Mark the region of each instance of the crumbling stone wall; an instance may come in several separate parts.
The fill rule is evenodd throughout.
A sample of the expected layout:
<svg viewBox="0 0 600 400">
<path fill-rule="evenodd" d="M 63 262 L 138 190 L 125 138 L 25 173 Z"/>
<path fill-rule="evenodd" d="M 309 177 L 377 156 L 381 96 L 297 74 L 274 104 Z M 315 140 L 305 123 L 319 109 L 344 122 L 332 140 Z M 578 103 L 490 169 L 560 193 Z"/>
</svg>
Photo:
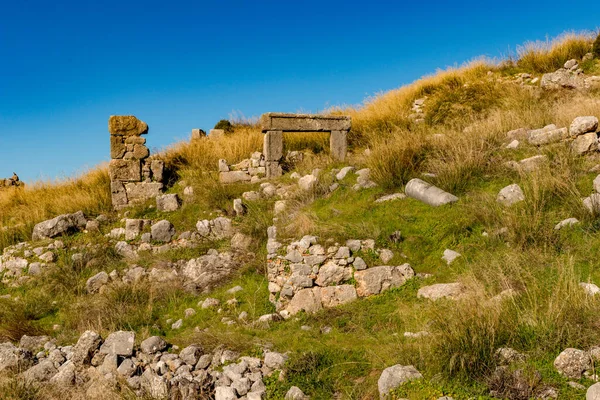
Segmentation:
<svg viewBox="0 0 600 400">
<path fill-rule="evenodd" d="M 152 158 L 146 144 L 146 139 L 140 136 L 148 132 L 148 125 L 134 116 L 110 116 L 108 125 L 110 134 L 110 144 L 111 158 L 109 169 L 111 184 L 112 203 L 114 208 L 121 209 L 132 204 L 141 203 L 160 194 L 163 190 L 164 164 L 162 160 Z"/>
</svg>

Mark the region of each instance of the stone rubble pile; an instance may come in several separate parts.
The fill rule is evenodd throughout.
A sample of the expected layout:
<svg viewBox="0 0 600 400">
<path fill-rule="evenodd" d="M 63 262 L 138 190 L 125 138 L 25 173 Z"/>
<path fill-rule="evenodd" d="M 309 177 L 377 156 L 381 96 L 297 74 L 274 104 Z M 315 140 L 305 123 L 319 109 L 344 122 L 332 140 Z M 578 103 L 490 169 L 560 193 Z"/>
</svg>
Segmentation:
<svg viewBox="0 0 600 400">
<path fill-rule="evenodd" d="M 369 252 L 377 254 L 387 262 L 393 257 L 391 251 L 384 249 L 376 250 L 374 240 L 349 240 L 342 246 L 337 244 L 326 248 L 319 244 L 315 236 L 306 236 L 285 246 L 277 241 L 275 227 L 270 227 L 268 231 L 267 258 L 267 266 L 269 282 L 270 301 L 275 305 L 277 310 L 284 318 L 302 311 L 310 313 L 348 303 L 362 297 L 378 294 L 389 289 L 399 287 L 416 275 L 409 264 L 394 266 L 385 265 L 369 267 L 359 254 Z"/>
<path fill-rule="evenodd" d="M 150 151 L 145 145 L 146 139 L 140 136 L 148 132 L 148 125 L 133 116 L 110 116 L 108 124 L 110 135 L 111 160 L 109 166 L 109 172 L 111 183 L 112 204 L 115 209 L 121 209 L 129 205 L 142 203 L 151 198 L 157 197 L 162 191 L 164 187 L 163 182 L 165 174 L 163 160 L 150 158 Z"/>
<path fill-rule="evenodd" d="M 49 384 L 64 388 L 76 386 L 86 391 L 86 398 L 99 398 L 111 392 L 117 392 L 124 386 L 133 391 L 136 396 L 156 399 L 173 398 L 182 399 L 213 398 L 217 400 L 233 400 L 237 399 L 258 400 L 265 398 L 266 390 L 264 378 L 284 369 L 288 355 L 266 350 L 261 358 L 242 356 L 232 351 L 219 348 L 207 353 L 200 345 L 190 345 L 180 351 L 158 336 L 149 337 L 136 346 L 135 333 L 130 331 L 115 331 L 103 339 L 97 332 L 85 331 L 74 346 L 57 346 L 54 339 L 44 336 L 23 336 L 18 346 L 8 342 L 0 344 L 0 372 L 14 372 L 29 384 L 44 385 Z M 291 398 L 307 398 L 298 387 L 292 387 L 288 393 L 304 396 Z"/>
<path fill-rule="evenodd" d="M 588 90 L 600 86 L 600 76 L 592 76 L 586 77 L 577 60 L 572 59 L 566 62 L 563 67 L 552 73 L 547 73 L 543 75 L 540 84 L 542 89 L 552 90 L 561 89 Z"/>
<path fill-rule="evenodd" d="M 13 172 L 13 176 L 11 178 L 1 179 L 0 177 L 0 189 L 7 188 L 24 187 L 25 185 L 19 178 L 17 174 Z"/>
</svg>

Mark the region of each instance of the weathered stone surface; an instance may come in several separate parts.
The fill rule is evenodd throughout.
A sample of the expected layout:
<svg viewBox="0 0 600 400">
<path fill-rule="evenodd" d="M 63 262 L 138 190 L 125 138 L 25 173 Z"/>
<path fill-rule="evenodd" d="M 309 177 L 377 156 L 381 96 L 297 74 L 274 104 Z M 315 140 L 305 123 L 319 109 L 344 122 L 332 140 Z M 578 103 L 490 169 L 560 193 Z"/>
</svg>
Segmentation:
<svg viewBox="0 0 600 400">
<path fill-rule="evenodd" d="M 46 360 L 41 360 L 38 364 L 32 367 L 23 373 L 22 376 L 25 381 L 34 382 L 46 382 L 50 380 L 58 371 L 54 364 L 51 360 L 45 359 Z"/>
<path fill-rule="evenodd" d="M 212 253 L 197 258 L 189 260 L 182 270 L 182 274 L 185 280 L 185 286 L 191 289 L 206 291 L 218 284 L 225 278 L 235 271 L 237 264 L 236 265 L 230 253 L 224 253 L 216 254 Z"/>
<path fill-rule="evenodd" d="M 144 134 L 148 132 L 148 125 L 144 122 L 138 119 L 134 116 L 116 116 L 112 115 L 114 116 L 110 116 L 108 123 L 108 129 L 111 135 L 130 136 L 138 136 Z"/>
<path fill-rule="evenodd" d="M 508 140 L 519 140 L 524 139 L 527 137 L 528 133 L 527 129 L 523 128 L 519 128 L 514 130 L 509 131 L 506 135 Z"/>
<path fill-rule="evenodd" d="M 109 164 L 109 173 L 111 181 L 119 180 L 120 181 L 124 181 L 137 182 L 141 180 L 141 165 L 139 160 L 128 160 L 112 159 Z"/>
<path fill-rule="evenodd" d="M 324 308 L 331 308 L 339 306 L 345 304 L 349 303 L 357 299 L 357 292 L 354 286 L 348 284 L 346 285 L 341 285 L 324 287 L 320 288 L 321 303 Z"/>
<path fill-rule="evenodd" d="M 564 220 L 555 225 L 555 230 L 559 230 L 565 227 L 570 227 L 579 223 L 579 220 L 575 218 L 568 218 Z"/>
<path fill-rule="evenodd" d="M 281 130 L 270 130 L 265 133 L 264 139 L 263 150 L 265 157 L 266 162 L 273 161 L 279 161 L 283 156 L 283 134 Z"/>
<path fill-rule="evenodd" d="M 176 232 L 174 226 L 167 220 L 162 220 L 152 225 L 151 230 L 152 239 L 161 242 L 170 242 L 175 234 Z"/>
<path fill-rule="evenodd" d="M 499 193 L 497 197 L 498 202 L 505 206 L 512 206 L 512 205 L 525 200 L 524 194 L 518 184 L 512 184 L 502 189 Z"/>
<path fill-rule="evenodd" d="M 46 343 L 50 341 L 50 337 L 46 336 L 33 336 L 23 335 L 19 342 L 19 347 L 27 350 L 33 352 L 35 352 L 43 348 Z"/>
<path fill-rule="evenodd" d="M 135 144 L 133 150 L 133 156 L 135 159 L 142 160 L 148 157 L 149 157 L 150 153 L 148 148 L 145 145 L 141 144 Z"/>
<path fill-rule="evenodd" d="M 223 129 L 211 129 L 209 132 L 208 138 L 212 140 L 218 139 L 224 136 L 225 136 L 225 130 Z"/>
<path fill-rule="evenodd" d="M 123 182 L 119 181 L 111 181 L 111 198 L 112 204 L 114 208 L 119 209 L 124 207 L 128 204 L 127 193 Z"/>
<path fill-rule="evenodd" d="M 125 185 L 128 201 L 133 204 L 142 203 L 150 199 L 157 197 L 161 193 L 163 188 L 163 184 L 158 182 L 145 182 L 131 183 L 125 183 Z"/>
<path fill-rule="evenodd" d="M 443 253 L 442 259 L 449 265 L 455 260 L 459 257 L 461 256 L 461 254 L 455 251 L 449 249 L 445 249 Z"/>
<path fill-rule="evenodd" d="M 76 344 L 73 348 L 73 354 L 71 360 L 74 364 L 79 365 L 89 362 L 96 351 L 101 344 L 102 340 L 99 334 L 95 332 L 91 331 L 86 331 L 81 335 Z"/>
<path fill-rule="evenodd" d="M 584 199 L 583 200 L 583 204 L 590 213 L 599 213 L 600 211 L 600 195 L 599 193 L 595 193 Z"/>
<path fill-rule="evenodd" d="M 230 171 L 226 172 L 219 172 L 219 178 L 220 182 L 226 184 L 240 182 L 248 182 L 251 180 L 251 176 L 245 171 Z"/>
<path fill-rule="evenodd" d="M 600 383 L 595 383 L 589 387 L 586 393 L 586 397 L 585 400 L 600 400 Z"/>
<path fill-rule="evenodd" d="M 387 399 L 389 392 L 407 382 L 413 380 L 423 378 L 422 374 L 412 365 L 407 366 L 395 365 L 394 366 L 386 368 L 382 373 L 378 381 L 378 388 L 380 396 L 380 399 Z"/>
<path fill-rule="evenodd" d="M 52 219 L 41 222 L 35 225 L 33 230 L 32 237 L 34 241 L 57 237 L 58 236 L 85 228 L 87 221 L 82 211 L 78 211 L 77 213 L 60 215 Z"/>
<path fill-rule="evenodd" d="M 301 389 L 296 386 L 292 386 L 287 392 L 284 398 L 284 400 L 307 400 L 309 397 L 304 394 Z"/>
<path fill-rule="evenodd" d="M 168 343 L 165 340 L 158 336 L 153 336 L 148 338 L 141 342 L 140 347 L 141 351 L 148 354 L 153 354 L 164 350 L 168 347 Z"/>
<path fill-rule="evenodd" d="M 158 211 L 166 212 L 170 212 L 175 211 L 179 209 L 181 204 L 180 200 L 177 194 L 167 194 L 161 195 L 156 197 L 156 205 Z"/>
<path fill-rule="evenodd" d="M 594 296 L 600 293 L 600 289 L 597 285 L 590 283 L 584 282 L 580 282 L 579 285 L 586 293 L 587 294 L 591 296 Z"/>
<path fill-rule="evenodd" d="M 465 287 L 460 283 L 447 283 L 443 284 L 436 284 L 428 286 L 423 287 L 418 290 L 417 297 L 422 298 L 426 298 L 434 301 L 442 298 L 457 299 L 465 293 Z"/>
<path fill-rule="evenodd" d="M 542 166 L 548 163 L 548 157 L 545 155 L 535 155 L 537 156 L 530 157 L 522 160 L 518 163 L 519 167 L 522 171 L 526 173 L 530 173 L 537 170 Z"/>
<path fill-rule="evenodd" d="M 406 195 L 421 201 L 432 206 L 438 206 L 447 204 L 458 201 L 457 197 L 447 192 L 420 179 L 416 178 L 411 180 L 406 184 L 405 191 Z"/>
<path fill-rule="evenodd" d="M 552 73 L 547 73 L 542 76 L 541 83 L 541 88 L 546 89 L 554 90 L 559 89 L 581 89 L 585 88 L 585 81 L 583 77 L 572 73 L 568 70 L 562 68 Z"/>
<path fill-rule="evenodd" d="M 571 143 L 571 147 L 574 153 L 579 155 L 587 153 L 592 151 L 596 151 L 598 148 L 598 136 L 594 131 L 589 133 L 583 134 L 576 137 L 574 141 Z"/>
<path fill-rule="evenodd" d="M 164 176 L 164 161 L 160 160 L 152 160 L 150 163 L 150 167 L 152 174 L 153 179 L 157 182 L 163 182 Z"/>
<path fill-rule="evenodd" d="M 386 195 L 381 197 L 376 200 L 375 199 L 375 203 L 381 203 L 390 201 L 401 200 L 406 198 L 406 195 L 403 193 L 393 193 L 395 194 Z"/>
<path fill-rule="evenodd" d="M 126 145 L 124 141 L 124 136 L 115 136 L 111 135 L 110 140 L 110 145 L 111 159 L 121 159 L 125 155 L 126 149 Z"/>
<path fill-rule="evenodd" d="M 332 130 L 330 138 L 330 154 L 333 159 L 339 161 L 344 161 L 346 156 L 347 150 L 347 131 L 342 131 Z"/>
<path fill-rule="evenodd" d="M 578 117 L 574 119 L 569 128 L 569 132 L 572 137 L 578 136 L 587 133 L 592 132 L 596 132 L 599 122 L 597 117 L 593 116 L 581 116 L 583 117 Z"/>
<path fill-rule="evenodd" d="M 298 184 L 300 188 L 304 191 L 310 191 L 314 190 L 315 187 L 318 182 L 318 178 L 311 174 L 304 176 L 298 180 Z"/>
<path fill-rule="evenodd" d="M 378 294 L 388 289 L 402 286 L 406 281 L 414 276 L 414 271 L 409 264 L 404 264 L 400 266 L 383 266 L 375 267 L 360 271 L 355 272 L 354 277 L 357 283 L 357 292 L 358 296 L 363 297 Z"/>
<path fill-rule="evenodd" d="M 351 118 L 347 116 L 333 116 L 310 114 L 296 114 L 274 113 L 267 113 L 262 115 L 259 123 L 263 132 L 270 131 L 299 132 L 343 131 L 349 131 L 351 128 Z"/>
<path fill-rule="evenodd" d="M 201 139 L 206 137 L 206 132 L 203 130 L 198 128 L 194 128 L 191 132 L 191 138 L 192 140 L 196 140 Z"/>
<path fill-rule="evenodd" d="M 169 387 L 168 383 L 164 377 L 158 375 L 149 368 L 144 371 L 141 377 L 140 383 L 143 390 L 146 394 L 152 398 L 157 399 L 163 399 L 168 398 L 169 394 Z"/>
<path fill-rule="evenodd" d="M 20 369 L 24 369 L 28 367 L 32 364 L 32 355 L 28 351 L 19 348 L 15 346 L 9 342 L 4 343 L 0 343 L 0 372 L 12 370 L 16 371 Z"/>
<path fill-rule="evenodd" d="M 90 294 L 97 293 L 101 287 L 107 284 L 109 280 L 109 276 L 106 272 L 102 271 L 91 277 L 87 280 L 86 285 L 86 289 Z"/>
<path fill-rule="evenodd" d="M 120 356 L 129 357 L 133 354 L 133 349 L 135 342 L 135 332 L 131 331 L 118 331 L 110 334 L 106 339 L 100 348 L 99 352 L 103 354 L 116 355 Z"/>
<path fill-rule="evenodd" d="M 314 313 L 319 311 L 323 308 L 321 300 L 321 294 L 320 292 L 321 288 L 313 288 L 311 289 L 303 289 L 298 291 L 292 299 L 287 307 L 288 312 L 293 315 L 301 311 L 305 311 L 307 313 Z"/>
<path fill-rule="evenodd" d="M 554 366 L 560 374 L 572 379 L 580 379 L 585 371 L 592 368 L 591 357 L 587 352 L 573 348 L 568 348 L 560 353 L 554 361 Z"/>
<path fill-rule="evenodd" d="M 528 142 L 533 145 L 544 145 L 553 143 L 558 142 L 568 137 L 568 132 L 567 128 L 562 128 L 558 129 L 553 125 L 549 125 L 540 129 L 530 131 L 528 137 Z"/>
</svg>

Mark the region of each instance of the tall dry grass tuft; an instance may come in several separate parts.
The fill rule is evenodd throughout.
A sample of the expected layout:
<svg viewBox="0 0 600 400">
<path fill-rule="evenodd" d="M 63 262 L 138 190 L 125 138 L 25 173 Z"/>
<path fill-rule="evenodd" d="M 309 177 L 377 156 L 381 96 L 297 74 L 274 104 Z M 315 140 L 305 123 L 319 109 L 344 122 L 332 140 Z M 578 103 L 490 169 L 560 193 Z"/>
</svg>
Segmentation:
<svg viewBox="0 0 600 400">
<path fill-rule="evenodd" d="M 562 35 L 552 40 L 528 42 L 522 46 L 517 48 L 517 53 L 518 57 L 517 66 L 518 66 L 528 71 L 540 73 L 552 72 L 562 67 L 567 60 L 572 59 L 580 59 L 587 53 L 591 52 L 594 34 L 590 32 L 575 33 L 570 32 Z"/>
<path fill-rule="evenodd" d="M 102 166 L 78 177 L 58 182 L 46 182 L 36 183 L 27 186 L 23 189 L 0 191 L 0 248 L 20 240 L 29 239 L 34 224 L 45 219 L 51 218 L 59 214 L 75 212 L 81 210 L 87 215 L 94 215 L 111 210 L 110 183 L 107 168 Z"/>
</svg>

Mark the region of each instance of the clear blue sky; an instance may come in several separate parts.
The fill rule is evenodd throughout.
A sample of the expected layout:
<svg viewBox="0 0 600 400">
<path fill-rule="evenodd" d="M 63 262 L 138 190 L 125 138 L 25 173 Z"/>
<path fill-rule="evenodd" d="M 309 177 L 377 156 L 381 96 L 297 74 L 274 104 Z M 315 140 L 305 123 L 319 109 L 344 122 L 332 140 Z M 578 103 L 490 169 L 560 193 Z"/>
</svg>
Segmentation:
<svg viewBox="0 0 600 400">
<path fill-rule="evenodd" d="M 187 139 L 192 128 L 210 129 L 218 121 L 236 111 L 250 118 L 268 111 L 318 111 L 332 105 L 358 104 L 368 96 L 403 85 L 440 68 L 460 64 L 479 55 L 503 56 L 525 41 L 552 37 L 566 30 L 596 29 L 599 24 L 600 2 L 587 2 L 581 6 L 553 0 L 507 1 L 367 1 L 228 1 L 109 1 L 95 2 L 66 0 L 62 2 L 3 1 L 0 14 L 0 177 L 8 177 L 14 171 L 27 181 L 68 176 L 109 159 L 108 115 L 132 114 L 149 123 L 148 145 L 160 149 L 178 140 Z"/>
</svg>

